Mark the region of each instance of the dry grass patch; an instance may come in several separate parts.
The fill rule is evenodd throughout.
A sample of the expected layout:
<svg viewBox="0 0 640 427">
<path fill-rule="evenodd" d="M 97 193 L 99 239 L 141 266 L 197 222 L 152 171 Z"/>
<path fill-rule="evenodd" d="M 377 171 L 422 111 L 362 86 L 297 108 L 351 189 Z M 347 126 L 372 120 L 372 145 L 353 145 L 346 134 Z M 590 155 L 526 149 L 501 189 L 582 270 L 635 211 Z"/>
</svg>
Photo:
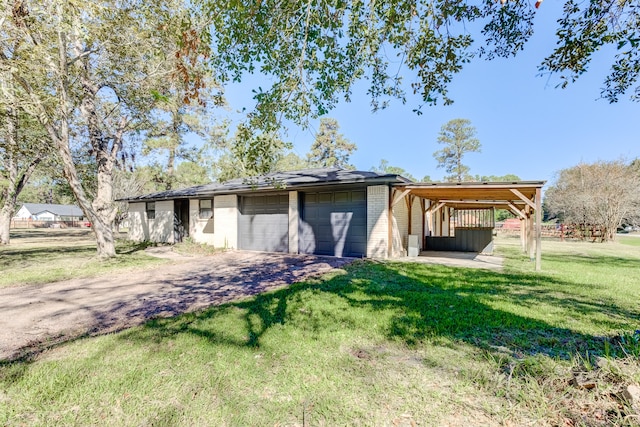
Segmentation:
<svg viewBox="0 0 640 427">
<path fill-rule="evenodd" d="M 148 244 L 131 242 L 121 238 L 117 239 L 116 247 L 117 257 L 106 261 L 97 259 L 95 239 L 89 229 L 20 229 L 11 232 L 11 244 L 7 246 L 0 246 L 0 287 L 40 284 L 75 278 L 93 277 L 111 272 L 146 268 L 166 261 L 147 256 L 144 251 Z"/>
</svg>

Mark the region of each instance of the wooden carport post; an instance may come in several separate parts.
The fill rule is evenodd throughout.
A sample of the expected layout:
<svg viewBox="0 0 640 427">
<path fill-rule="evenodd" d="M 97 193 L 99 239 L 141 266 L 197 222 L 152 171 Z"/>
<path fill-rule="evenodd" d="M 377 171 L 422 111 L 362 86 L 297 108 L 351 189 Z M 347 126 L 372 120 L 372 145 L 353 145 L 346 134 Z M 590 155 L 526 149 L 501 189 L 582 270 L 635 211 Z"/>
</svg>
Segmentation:
<svg viewBox="0 0 640 427">
<path fill-rule="evenodd" d="M 529 209 L 528 217 L 527 238 L 527 252 L 530 260 L 533 261 L 534 257 L 533 255 L 534 241 L 534 212 L 532 212 L 532 209 Z"/>
<path fill-rule="evenodd" d="M 535 204 L 536 204 L 535 214 L 536 230 L 536 259 L 535 270 L 540 272 L 541 268 L 541 234 L 542 218 L 541 195 L 541 188 L 536 188 Z"/>
<path fill-rule="evenodd" d="M 521 248 L 523 253 L 526 252 L 526 236 L 527 218 L 525 215 L 524 217 L 520 219 L 520 238 Z"/>
</svg>

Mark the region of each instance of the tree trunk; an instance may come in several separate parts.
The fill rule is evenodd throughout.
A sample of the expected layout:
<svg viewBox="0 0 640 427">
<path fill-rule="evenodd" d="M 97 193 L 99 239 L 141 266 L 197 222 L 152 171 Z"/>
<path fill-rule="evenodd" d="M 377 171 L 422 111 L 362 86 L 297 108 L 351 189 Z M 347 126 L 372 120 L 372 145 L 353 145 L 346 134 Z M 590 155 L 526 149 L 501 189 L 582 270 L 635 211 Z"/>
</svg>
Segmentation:
<svg viewBox="0 0 640 427">
<path fill-rule="evenodd" d="M 11 219 L 13 215 L 13 210 L 8 200 L 5 200 L 4 205 L 0 211 L 0 245 L 8 245 L 10 242 L 10 227 Z"/>
<path fill-rule="evenodd" d="M 0 245 L 8 245 L 10 242 L 10 225 L 15 209 L 18 197 L 37 166 L 42 160 L 44 149 L 30 159 L 25 159 L 26 154 L 20 154 L 20 148 L 18 142 L 18 130 L 19 124 L 16 110 L 8 107 L 6 117 L 6 141 L 5 155 L 2 165 L 8 179 L 8 186 L 5 187 L 0 198 L 3 202 L 0 212 Z"/>
</svg>

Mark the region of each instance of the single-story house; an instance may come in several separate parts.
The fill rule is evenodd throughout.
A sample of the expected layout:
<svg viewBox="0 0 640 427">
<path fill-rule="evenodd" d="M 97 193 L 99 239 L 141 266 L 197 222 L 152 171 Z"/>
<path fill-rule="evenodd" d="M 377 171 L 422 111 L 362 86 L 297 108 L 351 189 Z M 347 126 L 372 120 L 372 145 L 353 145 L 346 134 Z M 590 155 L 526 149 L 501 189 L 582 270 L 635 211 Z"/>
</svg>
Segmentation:
<svg viewBox="0 0 640 427">
<path fill-rule="evenodd" d="M 13 219 L 22 220 L 30 219 L 38 221 L 79 221 L 83 219 L 84 214 L 78 206 L 72 205 L 51 204 L 25 203 L 18 211 Z"/>
<path fill-rule="evenodd" d="M 160 192 L 128 198 L 130 226 L 128 235 L 132 240 L 175 243 L 188 236 L 196 242 L 237 249 L 338 256 L 383 258 L 413 255 L 424 249 L 481 251 L 491 244 L 494 224 L 493 208 L 497 206 L 511 210 L 532 225 L 534 211 L 540 211 L 540 190 L 544 181 L 503 183 L 415 183 L 399 175 L 328 168 L 274 173 L 247 181 L 240 179 Z M 534 241 L 530 233 L 528 243 Z"/>
</svg>

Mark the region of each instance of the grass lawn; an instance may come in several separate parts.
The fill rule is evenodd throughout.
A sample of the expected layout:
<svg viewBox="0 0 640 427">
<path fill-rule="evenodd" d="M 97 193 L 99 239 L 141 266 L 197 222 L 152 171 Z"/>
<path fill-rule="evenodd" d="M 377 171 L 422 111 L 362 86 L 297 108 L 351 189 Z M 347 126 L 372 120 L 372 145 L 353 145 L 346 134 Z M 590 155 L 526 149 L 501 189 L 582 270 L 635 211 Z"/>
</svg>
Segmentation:
<svg viewBox="0 0 640 427">
<path fill-rule="evenodd" d="M 33 285 L 74 278 L 91 277 L 111 272 L 156 265 L 165 261 L 146 255 L 143 251 L 147 244 L 135 243 L 122 239 L 118 240 L 116 246 L 117 257 L 105 262 L 97 259 L 95 239 L 89 229 L 17 229 L 11 231 L 11 244 L 7 246 L 0 246 L 0 287 L 19 285 Z"/>
<path fill-rule="evenodd" d="M 543 273 L 535 274 L 533 264 L 520 255 L 517 240 L 500 239 L 498 248 L 507 259 L 504 273 L 424 264 L 360 261 L 330 275 L 258 297 L 170 319 L 159 319 L 120 333 L 68 342 L 28 360 L 0 363 L 0 425 L 109 425 L 324 426 L 345 425 L 381 426 L 416 425 L 554 425 L 571 426 L 640 425 L 640 419 L 622 395 L 627 385 L 640 383 L 640 291 L 640 248 L 633 245 L 543 242 Z"/>
<path fill-rule="evenodd" d="M 622 236 L 618 235 L 617 238 L 620 243 L 627 245 L 636 246 L 640 246 L 640 235 L 626 236 Z"/>
</svg>

